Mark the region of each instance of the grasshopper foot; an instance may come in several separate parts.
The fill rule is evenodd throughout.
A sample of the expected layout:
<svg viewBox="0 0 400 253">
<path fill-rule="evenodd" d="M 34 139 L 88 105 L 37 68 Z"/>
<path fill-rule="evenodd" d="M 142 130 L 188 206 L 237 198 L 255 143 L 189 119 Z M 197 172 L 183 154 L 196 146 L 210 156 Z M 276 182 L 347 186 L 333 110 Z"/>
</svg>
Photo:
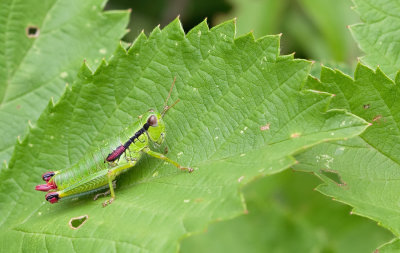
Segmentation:
<svg viewBox="0 0 400 253">
<path fill-rule="evenodd" d="M 185 170 L 189 172 L 190 173 L 194 171 L 194 169 L 190 167 L 180 167 L 181 170 Z"/>
<path fill-rule="evenodd" d="M 93 200 L 97 200 L 98 198 L 102 196 L 106 196 L 110 194 L 112 192 L 109 190 L 106 191 L 102 193 L 99 193 L 94 196 Z M 116 181 L 113 181 L 112 184 L 113 188 L 116 188 Z"/>
<path fill-rule="evenodd" d="M 108 196 L 106 195 L 110 194 L 110 190 L 107 191 L 103 193 L 99 193 L 94 196 L 93 200 L 97 200 L 100 196 Z"/>
<path fill-rule="evenodd" d="M 102 203 L 102 206 L 105 207 L 110 204 L 114 201 L 114 198 L 110 198 L 110 199 Z"/>
</svg>

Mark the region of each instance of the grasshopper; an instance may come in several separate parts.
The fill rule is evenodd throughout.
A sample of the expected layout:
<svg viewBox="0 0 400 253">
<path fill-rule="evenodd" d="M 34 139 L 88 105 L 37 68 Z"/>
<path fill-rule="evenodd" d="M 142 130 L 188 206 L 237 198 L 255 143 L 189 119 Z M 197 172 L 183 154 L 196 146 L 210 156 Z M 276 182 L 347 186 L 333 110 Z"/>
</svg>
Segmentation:
<svg viewBox="0 0 400 253">
<path fill-rule="evenodd" d="M 175 77 L 161 113 L 151 110 L 139 117 L 139 119 L 117 135 L 111 141 L 96 149 L 88 152 L 76 163 L 72 166 L 58 171 L 52 171 L 44 173 L 41 178 L 47 183 L 36 186 L 36 190 L 48 192 L 45 197 L 46 200 L 53 204 L 62 198 L 72 196 L 77 196 L 97 191 L 100 189 L 109 187 L 111 198 L 103 203 L 103 207 L 111 203 L 115 200 L 114 185 L 116 177 L 135 166 L 137 162 L 145 153 L 151 156 L 168 162 L 180 169 L 192 172 L 193 168 L 184 167 L 160 153 L 154 151 L 150 149 L 150 144 L 153 143 L 157 146 L 163 143 L 166 135 L 163 118 L 167 111 L 180 101 L 178 100 L 170 106 L 166 105 L 170 96 L 176 79 Z M 102 155 L 110 152 L 111 147 L 117 147 L 106 156 Z"/>
</svg>

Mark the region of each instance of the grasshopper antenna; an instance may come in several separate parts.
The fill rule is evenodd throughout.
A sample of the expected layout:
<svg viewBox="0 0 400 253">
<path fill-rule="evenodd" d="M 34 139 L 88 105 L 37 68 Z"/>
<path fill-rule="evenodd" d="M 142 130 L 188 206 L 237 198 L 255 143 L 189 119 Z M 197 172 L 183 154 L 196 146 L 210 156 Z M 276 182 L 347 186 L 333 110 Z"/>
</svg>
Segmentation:
<svg viewBox="0 0 400 253">
<path fill-rule="evenodd" d="M 163 107 L 165 111 L 166 106 L 167 108 L 167 103 L 171 95 L 173 88 L 175 84 L 176 78 L 176 77 L 175 75 L 173 82 L 172 82 L 170 90 L 165 102 Z"/>
<path fill-rule="evenodd" d="M 174 85 L 175 85 L 176 78 L 175 76 L 171 86 L 170 90 L 163 107 L 163 112 L 161 113 L 162 117 L 165 115 L 168 110 L 177 104 L 180 100 L 181 99 L 178 99 L 170 106 L 167 105 L 167 103 L 171 95 Z"/>
</svg>

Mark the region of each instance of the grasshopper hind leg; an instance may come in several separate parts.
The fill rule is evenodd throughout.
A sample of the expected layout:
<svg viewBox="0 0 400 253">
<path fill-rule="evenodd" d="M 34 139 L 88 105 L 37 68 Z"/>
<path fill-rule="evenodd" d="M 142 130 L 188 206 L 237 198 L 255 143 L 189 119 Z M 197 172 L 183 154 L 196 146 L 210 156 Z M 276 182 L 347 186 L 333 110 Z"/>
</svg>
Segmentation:
<svg viewBox="0 0 400 253">
<path fill-rule="evenodd" d="M 99 193 L 94 196 L 93 200 L 96 200 L 100 197 L 104 197 L 110 194 L 111 192 L 109 189 L 104 192 Z M 111 183 L 113 183 L 113 188 L 116 188 L 116 180 L 115 180 Z"/>
</svg>

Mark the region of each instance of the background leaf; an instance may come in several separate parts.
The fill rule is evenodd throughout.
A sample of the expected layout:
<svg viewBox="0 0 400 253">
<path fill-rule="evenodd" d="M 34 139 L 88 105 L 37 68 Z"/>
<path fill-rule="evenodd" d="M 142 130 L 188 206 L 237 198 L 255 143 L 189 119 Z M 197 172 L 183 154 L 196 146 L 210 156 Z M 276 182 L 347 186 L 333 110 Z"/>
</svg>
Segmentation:
<svg viewBox="0 0 400 253">
<path fill-rule="evenodd" d="M 392 81 L 379 68 L 375 72 L 360 63 L 356 70 L 354 80 L 340 72 L 324 67 L 321 73 L 321 81 L 309 78 L 307 87 L 336 94 L 331 106 L 335 108 L 345 108 L 368 121 L 372 124 L 365 132 L 358 137 L 345 141 L 341 141 L 323 144 L 296 157 L 300 163 L 293 168 L 304 171 L 313 172 L 323 180 L 324 184 L 318 187 L 319 191 L 338 200 L 354 207 L 352 212 L 376 220 L 381 225 L 394 233 L 398 238 L 400 230 L 398 219 L 399 214 L 398 207 L 400 192 L 397 181 L 400 169 L 399 165 L 400 159 L 400 132 L 399 125 L 400 121 L 399 84 Z M 337 179 L 327 176 L 334 173 Z"/>
<path fill-rule="evenodd" d="M 109 57 L 116 46 L 119 38 L 123 36 L 128 19 L 128 11 L 101 12 L 106 1 L 100 0 L 81 1 L 77 0 L 70 1 L 34 0 L 27 1 L 17 0 L 5 0 L 0 2 L 0 119 L 0 130 L 2 137 L 0 144 L 0 161 L 9 160 L 18 136 L 23 136 L 26 131 L 29 119 L 31 125 L 35 123 L 40 114 L 46 106 L 50 98 L 57 100 L 64 90 L 65 84 L 73 81 L 84 58 L 92 65 L 98 65 L 100 57 Z M 27 34 L 30 27 L 32 35 Z M 38 29 L 34 36 L 34 28 Z"/>
<path fill-rule="evenodd" d="M 347 0 L 338 0 L 336 1 L 324 0 L 315 1 L 311 0 L 283 0 L 279 1 L 267 0 L 250 1 L 242 0 L 229 0 L 233 7 L 231 13 L 219 15 L 219 20 L 236 17 L 238 18 L 238 34 L 242 34 L 246 33 L 250 30 L 254 30 L 255 36 L 261 36 L 265 34 L 283 33 L 282 40 L 282 49 L 284 53 L 296 52 L 296 56 L 301 58 L 312 59 L 326 63 L 347 63 L 353 65 L 357 53 L 357 47 L 345 26 L 352 23 L 358 22 L 358 19 L 351 10 L 351 2 Z"/>
<path fill-rule="evenodd" d="M 358 12 L 363 23 L 358 24 L 351 26 L 351 30 L 355 39 L 359 44 L 360 48 L 367 54 L 361 58 L 363 62 L 373 67 L 379 66 L 389 77 L 394 78 L 400 67 L 400 44 L 397 42 L 400 41 L 400 17 L 398 13 L 400 12 L 400 4 L 398 1 L 388 0 L 354 0 L 355 5 L 355 10 Z"/>
<path fill-rule="evenodd" d="M 201 230 L 211 221 L 233 217 L 244 212 L 243 198 L 239 190 L 241 186 L 257 177 L 282 171 L 295 163 L 292 155 L 320 142 L 355 136 L 367 128 L 365 121 L 342 110 L 325 111 L 332 96 L 326 93 L 311 91 L 300 91 L 310 69 L 310 61 L 294 60 L 292 56 L 279 56 L 279 36 L 267 36 L 255 41 L 251 34 L 234 39 L 235 27 L 233 20 L 209 30 L 205 21 L 185 35 L 179 21 L 175 21 L 162 30 L 156 28 L 147 39 L 142 33 L 127 53 L 120 45 L 108 65 L 104 60 L 93 75 L 85 63 L 82 67 L 77 82 L 67 91 L 56 105 L 50 104 L 22 143 L 17 146 L 8 170 L 0 172 L 0 205 L 1 245 L 6 245 L 6 252 L 18 249 L 34 251 L 40 249 L 71 251 L 95 250 L 110 251 L 155 251 L 170 252 L 177 249 L 179 240 L 185 235 Z M 184 173 L 155 159 L 145 158 L 133 169 L 120 178 L 117 184 L 116 201 L 105 209 L 100 207 L 103 200 L 91 201 L 92 196 L 71 201 L 64 201 L 56 205 L 45 203 L 43 194 L 34 191 L 34 186 L 41 181 L 40 175 L 47 170 L 61 169 L 76 163 L 87 151 L 134 121 L 136 117 L 151 108 L 161 108 L 174 77 L 178 77 L 172 99 L 180 98 L 181 102 L 166 116 L 168 156 L 197 169 L 191 174 Z M 69 219 L 88 214 L 88 221 L 76 231 L 68 226 Z"/>
<path fill-rule="evenodd" d="M 313 176 L 305 173 L 293 173 L 290 169 L 270 177 L 265 177 L 247 186 L 243 189 L 249 213 L 234 219 L 210 225 L 205 234 L 195 235 L 182 241 L 182 252 L 294 252 L 373 252 L 377 246 L 393 237 L 390 232 L 382 228 L 378 228 L 373 222 L 359 216 L 349 215 L 350 207 L 331 200 L 312 190 L 315 186 L 319 184 L 320 180 Z"/>
</svg>

